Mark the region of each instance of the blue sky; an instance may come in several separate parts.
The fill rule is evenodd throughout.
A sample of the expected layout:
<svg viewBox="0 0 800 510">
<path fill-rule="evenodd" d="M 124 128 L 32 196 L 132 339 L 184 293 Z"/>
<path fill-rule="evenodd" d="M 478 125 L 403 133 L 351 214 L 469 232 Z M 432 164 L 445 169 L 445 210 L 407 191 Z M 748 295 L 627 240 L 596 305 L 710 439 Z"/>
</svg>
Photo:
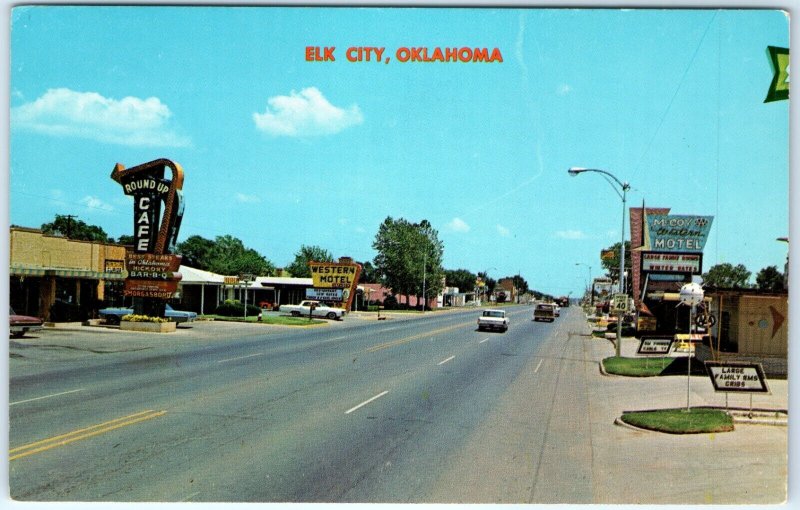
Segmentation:
<svg viewBox="0 0 800 510">
<path fill-rule="evenodd" d="M 115 236 L 133 233 L 132 201 L 109 176 L 116 162 L 129 167 L 166 156 L 185 168 L 185 215 L 180 237 L 233 235 L 280 267 L 290 264 L 301 244 L 318 245 L 337 255 L 372 260 L 374 233 L 387 216 L 432 222 L 445 246 L 445 268 L 488 272 L 494 278 L 520 273 L 534 289 L 554 294 L 582 293 L 591 264 L 593 276 L 600 276 L 599 251 L 620 239 L 621 202 L 598 174 L 566 175 L 571 165 L 605 169 L 631 184 L 629 206 L 671 207 L 674 214 L 714 215 L 715 219 L 705 251 L 705 268 L 720 262 L 743 263 L 754 273 L 771 264 L 782 270 L 788 248 L 774 239 L 789 234 L 789 101 L 763 103 L 772 77 L 766 46 L 789 46 L 789 22 L 782 12 L 765 10 L 676 10 L 296 8 L 46 6 L 14 8 L 11 18 L 9 222 L 37 228 L 58 214 L 73 214 Z M 503 63 L 401 63 L 395 53 L 399 47 L 459 47 L 500 49 Z M 382 47 L 389 62 L 348 62 L 344 53 L 351 46 Z M 306 62 L 306 46 L 335 46 L 335 62 Z"/>
</svg>

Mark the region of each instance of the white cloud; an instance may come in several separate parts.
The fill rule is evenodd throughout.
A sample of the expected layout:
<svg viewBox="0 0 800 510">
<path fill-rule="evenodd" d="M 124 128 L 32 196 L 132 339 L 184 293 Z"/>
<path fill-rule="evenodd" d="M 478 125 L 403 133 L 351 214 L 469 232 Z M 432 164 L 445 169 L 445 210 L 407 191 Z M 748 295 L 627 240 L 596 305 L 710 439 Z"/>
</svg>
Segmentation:
<svg viewBox="0 0 800 510">
<path fill-rule="evenodd" d="M 104 142 L 132 146 L 178 147 L 190 145 L 188 138 L 176 134 L 167 123 L 172 115 L 168 107 L 155 97 L 145 99 L 126 97 L 120 100 L 107 98 L 95 92 L 78 92 L 64 88 L 49 90 L 36 100 L 11 109 L 11 126 L 49 135 L 85 138 Z"/>
<path fill-rule="evenodd" d="M 500 235 L 504 237 L 508 237 L 511 235 L 511 231 L 508 228 L 498 224 L 496 227 L 497 231 Z"/>
<path fill-rule="evenodd" d="M 253 195 L 249 195 L 241 193 L 236 193 L 235 197 L 238 202 L 245 203 L 257 203 L 261 201 L 259 197 Z"/>
<path fill-rule="evenodd" d="M 579 230 L 565 230 L 560 231 L 555 232 L 556 237 L 564 239 L 573 240 L 584 239 L 587 237 L 585 233 Z"/>
<path fill-rule="evenodd" d="M 469 232 L 471 227 L 465 222 L 461 218 L 456 217 L 446 225 L 449 230 L 456 232 L 460 232 L 464 233 Z"/>
<path fill-rule="evenodd" d="M 357 105 L 352 105 L 346 109 L 339 108 L 331 104 L 316 87 L 309 87 L 298 92 L 292 91 L 289 96 L 276 96 L 268 99 L 268 106 L 264 113 L 254 113 L 253 118 L 257 128 L 261 131 L 276 136 L 289 136 L 294 137 L 328 135 L 337 133 L 349 127 L 363 123 L 363 116 Z"/>
<path fill-rule="evenodd" d="M 572 87 L 567 84 L 563 84 L 557 88 L 557 94 L 563 96 L 568 94 L 572 91 Z"/>
<path fill-rule="evenodd" d="M 80 200 L 81 204 L 89 208 L 105 211 L 107 212 L 114 211 L 114 207 L 109 204 L 104 202 L 97 197 L 91 196 L 86 196 Z"/>
</svg>

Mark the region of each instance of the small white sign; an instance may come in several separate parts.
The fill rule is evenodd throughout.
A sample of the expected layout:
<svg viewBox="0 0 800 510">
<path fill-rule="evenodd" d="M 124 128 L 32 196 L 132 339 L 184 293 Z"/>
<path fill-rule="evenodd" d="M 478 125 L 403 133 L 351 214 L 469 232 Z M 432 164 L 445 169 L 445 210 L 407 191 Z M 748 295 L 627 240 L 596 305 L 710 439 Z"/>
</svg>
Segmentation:
<svg viewBox="0 0 800 510">
<path fill-rule="evenodd" d="M 321 301 L 333 301 L 338 302 L 343 301 L 343 289 L 339 288 L 306 288 L 306 298 Z"/>
<path fill-rule="evenodd" d="M 625 312 L 628 310 L 628 295 L 620 293 L 613 295 L 613 301 L 612 306 L 614 310 Z"/>
<path fill-rule="evenodd" d="M 755 363 L 720 362 L 706 361 L 705 364 L 707 371 L 714 387 L 716 392 L 748 392 L 769 393 L 769 391 L 761 364 Z"/>
<path fill-rule="evenodd" d="M 669 353 L 673 341 L 672 338 L 656 337 L 642 337 L 637 353 L 645 355 L 661 355 Z"/>
</svg>

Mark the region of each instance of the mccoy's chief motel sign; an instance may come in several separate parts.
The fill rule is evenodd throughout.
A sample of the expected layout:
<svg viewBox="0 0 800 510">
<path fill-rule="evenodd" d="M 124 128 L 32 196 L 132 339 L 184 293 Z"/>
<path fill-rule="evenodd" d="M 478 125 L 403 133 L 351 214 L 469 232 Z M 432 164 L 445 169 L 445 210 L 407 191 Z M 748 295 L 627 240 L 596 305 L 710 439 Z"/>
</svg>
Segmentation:
<svg viewBox="0 0 800 510">
<path fill-rule="evenodd" d="M 128 296 L 148 298 L 169 299 L 175 294 L 181 275 L 178 271 L 181 257 L 173 254 L 184 210 L 182 191 L 184 176 L 180 165 L 168 159 L 159 159 L 127 169 L 118 162 L 110 177 L 121 185 L 125 194 L 134 198 L 134 253 L 127 253 L 125 264 L 127 273 L 125 281 L 124 293 Z M 165 175 L 169 169 L 170 176 Z"/>
</svg>

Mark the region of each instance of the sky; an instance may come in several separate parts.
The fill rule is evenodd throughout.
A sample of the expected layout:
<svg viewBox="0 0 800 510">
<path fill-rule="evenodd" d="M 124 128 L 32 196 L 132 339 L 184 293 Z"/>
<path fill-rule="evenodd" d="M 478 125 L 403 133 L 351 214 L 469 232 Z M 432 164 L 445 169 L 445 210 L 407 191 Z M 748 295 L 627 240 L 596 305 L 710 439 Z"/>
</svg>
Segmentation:
<svg viewBox="0 0 800 510">
<path fill-rule="evenodd" d="M 11 14 L 9 224 L 38 228 L 60 214 L 71 214 L 115 237 L 133 232 L 133 201 L 110 176 L 116 162 L 129 168 L 162 157 L 178 162 L 184 169 L 185 214 L 179 238 L 233 235 L 280 267 L 290 265 L 301 245 L 317 245 L 337 256 L 372 261 L 374 236 L 385 217 L 430 221 L 444 243 L 444 268 L 488 272 L 493 279 L 520 273 L 533 289 L 555 295 L 581 295 L 590 277 L 601 276 L 600 251 L 621 240 L 622 202 L 611 185 L 595 172 L 569 177 L 570 166 L 604 169 L 630 185 L 627 206 L 670 207 L 673 214 L 711 215 L 715 218 L 704 252 L 704 270 L 717 263 L 743 264 L 754 274 L 771 264 L 783 271 L 788 247 L 775 239 L 789 234 L 789 101 L 764 103 L 773 74 L 766 47 L 789 47 L 789 20 L 781 10 L 754 10 L 246 7 L 42 6 L 14 8 Z M 403 48 L 466 48 L 484 48 L 502 58 L 489 62 L 403 62 Z M 383 48 L 380 60 L 348 61 L 350 47 Z M 334 61 L 314 61 L 315 48 L 333 47 Z"/>
</svg>

